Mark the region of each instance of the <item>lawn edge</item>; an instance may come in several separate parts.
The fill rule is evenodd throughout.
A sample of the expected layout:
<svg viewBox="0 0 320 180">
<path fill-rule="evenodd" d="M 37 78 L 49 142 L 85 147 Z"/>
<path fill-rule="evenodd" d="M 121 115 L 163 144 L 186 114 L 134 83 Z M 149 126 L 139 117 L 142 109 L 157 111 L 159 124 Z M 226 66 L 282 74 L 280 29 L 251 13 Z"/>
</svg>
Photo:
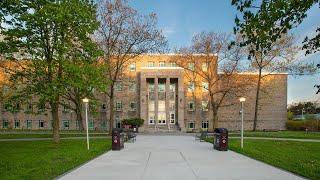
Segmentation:
<svg viewBox="0 0 320 180">
<path fill-rule="evenodd" d="M 108 150 L 107 150 L 101 154 L 91 159 L 90 159 L 87 161 L 69 170 L 58 176 L 54 178 L 53 179 L 53 180 L 57 180 L 63 177 L 68 174 L 69 174 L 74 171 L 82 167 L 92 161 L 96 159 L 109 152 L 110 150 L 111 152 L 111 148 Z"/>
<path fill-rule="evenodd" d="M 271 164 L 257 159 L 253 157 L 251 157 L 245 154 L 243 154 L 234 150 L 231 150 L 228 146 L 228 151 L 231 151 L 242 156 L 246 157 L 255 161 L 257 161 L 261 163 L 265 164 L 269 166 L 271 166 L 278 169 L 291 174 L 299 177 L 303 179 L 311 179 L 309 178 L 299 174 L 297 174 L 288 170 L 282 168 Z M 204 142 L 212 144 L 214 143 L 205 140 Z M 275 139 L 274 141 L 276 141 Z"/>
</svg>

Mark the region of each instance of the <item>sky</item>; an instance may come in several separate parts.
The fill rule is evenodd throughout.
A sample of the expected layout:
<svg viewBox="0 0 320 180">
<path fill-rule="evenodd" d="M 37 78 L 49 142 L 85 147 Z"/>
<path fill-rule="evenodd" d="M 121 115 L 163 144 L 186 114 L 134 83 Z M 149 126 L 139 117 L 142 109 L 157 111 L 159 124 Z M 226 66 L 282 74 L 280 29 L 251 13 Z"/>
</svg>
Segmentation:
<svg viewBox="0 0 320 180">
<path fill-rule="evenodd" d="M 234 25 L 234 20 L 236 13 L 236 9 L 231 5 L 231 1 L 227 0 L 131 0 L 130 5 L 142 14 L 147 14 L 153 12 L 157 14 L 158 20 L 158 28 L 162 29 L 163 32 L 167 39 L 171 49 L 177 48 L 190 45 L 191 39 L 194 34 L 204 31 L 212 31 L 224 33 L 232 33 Z M 303 101 L 320 101 L 320 95 L 315 95 L 317 89 L 313 85 L 320 83 L 320 74 L 309 76 L 288 76 L 288 104 Z M 301 45 L 302 40 L 308 35 L 310 36 L 314 35 L 317 27 L 320 27 L 320 9 L 316 6 L 309 10 L 307 18 L 296 28 L 291 31 L 296 37 L 297 45 Z M 320 63 L 320 53 L 306 56 L 302 53 L 297 57 L 302 61 Z"/>
</svg>

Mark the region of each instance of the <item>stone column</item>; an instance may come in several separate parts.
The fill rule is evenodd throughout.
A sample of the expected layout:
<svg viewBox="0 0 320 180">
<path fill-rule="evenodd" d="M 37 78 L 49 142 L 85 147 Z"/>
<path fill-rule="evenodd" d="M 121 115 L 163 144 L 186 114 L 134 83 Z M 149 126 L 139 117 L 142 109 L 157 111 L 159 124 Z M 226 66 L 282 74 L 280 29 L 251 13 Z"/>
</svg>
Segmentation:
<svg viewBox="0 0 320 180">
<path fill-rule="evenodd" d="M 145 121 L 143 127 L 139 129 L 142 131 L 147 127 L 149 119 L 148 118 L 148 98 L 147 93 L 148 93 L 147 89 L 147 85 L 146 78 L 145 74 L 141 74 L 140 77 L 140 118 L 144 119 Z"/>
<path fill-rule="evenodd" d="M 154 110 L 155 118 L 155 130 L 157 129 L 158 119 L 158 79 L 156 76 L 154 79 L 154 85 L 155 101 L 155 112 Z"/>
<path fill-rule="evenodd" d="M 178 118 L 177 120 L 181 129 L 181 131 L 185 132 L 186 131 L 186 127 L 184 121 L 185 102 L 184 85 L 184 83 L 183 74 L 180 74 L 179 78 L 178 76 L 178 93 L 177 91 L 178 97 L 178 104 L 177 109 L 178 107 Z"/>
<path fill-rule="evenodd" d="M 168 77 L 166 78 L 165 91 L 165 102 L 166 118 L 166 122 L 168 129 L 169 131 L 170 129 L 170 109 L 169 105 L 170 95 L 170 78 Z"/>
</svg>

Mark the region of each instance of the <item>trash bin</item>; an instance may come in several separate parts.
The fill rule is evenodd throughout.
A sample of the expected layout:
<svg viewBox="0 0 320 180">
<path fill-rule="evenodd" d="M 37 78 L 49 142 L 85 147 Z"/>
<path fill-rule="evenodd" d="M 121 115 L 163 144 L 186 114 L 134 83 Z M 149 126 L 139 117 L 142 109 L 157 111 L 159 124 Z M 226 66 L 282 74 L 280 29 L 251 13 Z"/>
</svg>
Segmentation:
<svg viewBox="0 0 320 180">
<path fill-rule="evenodd" d="M 216 128 L 214 131 L 214 149 L 221 151 L 227 151 L 228 149 L 228 130 L 225 128 Z"/>
<path fill-rule="evenodd" d="M 124 139 L 122 132 L 123 130 L 120 128 L 113 128 L 112 133 L 112 150 L 122 150 L 120 149 L 124 148 L 124 141 L 123 137 Z"/>
</svg>

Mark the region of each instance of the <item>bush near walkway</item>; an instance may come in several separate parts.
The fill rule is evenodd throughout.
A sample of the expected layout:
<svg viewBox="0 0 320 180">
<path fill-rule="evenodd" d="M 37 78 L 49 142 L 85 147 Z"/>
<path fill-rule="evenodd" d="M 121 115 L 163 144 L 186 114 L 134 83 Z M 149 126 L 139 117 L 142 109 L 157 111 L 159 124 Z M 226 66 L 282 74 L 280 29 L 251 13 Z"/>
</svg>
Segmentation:
<svg viewBox="0 0 320 180">
<path fill-rule="evenodd" d="M 293 120 L 289 120 L 286 122 L 286 126 L 287 130 L 302 131 L 306 131 L 304 130 L 308 129 L 308 131 L 319 131 L 320 129 L 318 120 L 308 120 L 302 121 L 296 120 L 298 121 Z"/>
</svg>

